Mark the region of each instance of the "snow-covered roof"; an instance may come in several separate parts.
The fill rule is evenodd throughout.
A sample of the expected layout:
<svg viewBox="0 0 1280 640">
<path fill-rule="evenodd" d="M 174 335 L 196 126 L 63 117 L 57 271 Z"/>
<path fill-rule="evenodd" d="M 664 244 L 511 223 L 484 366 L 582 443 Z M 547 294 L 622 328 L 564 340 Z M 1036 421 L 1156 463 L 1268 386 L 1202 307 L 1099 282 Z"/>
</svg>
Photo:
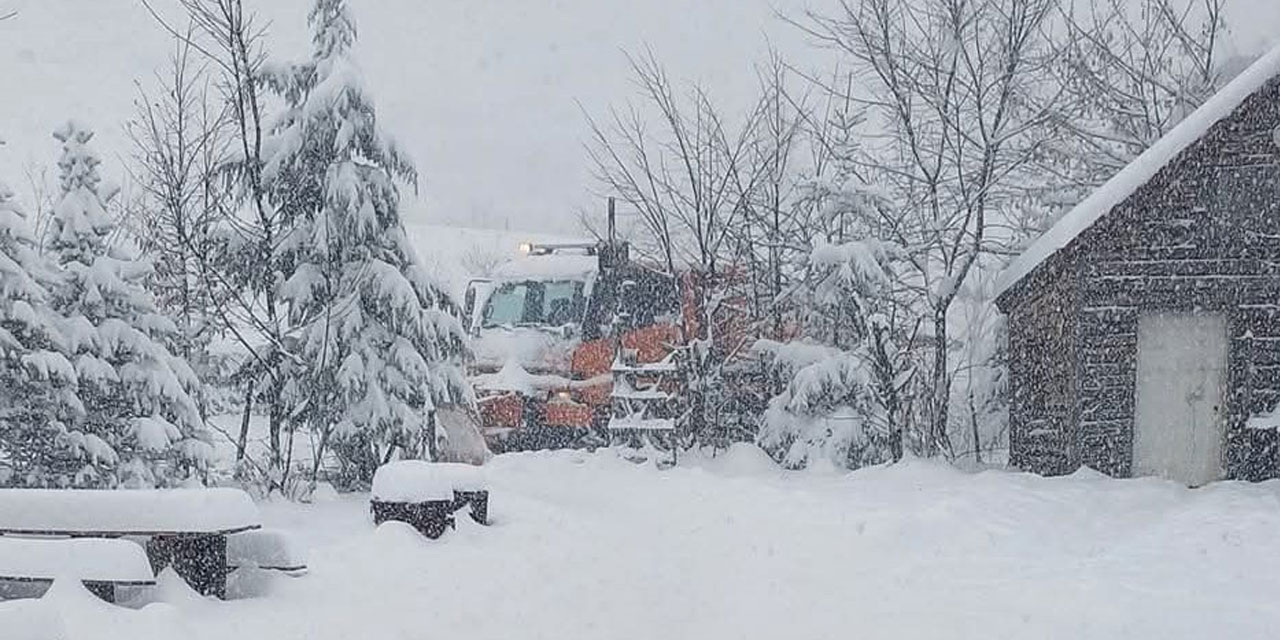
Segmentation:
<svg viewBox="0 0 1280 640">
<path fill-rule="evenodd" d="M 1053 254 L 1067 245 L 1099 219 L 1132 195 L 1181 153 L 1205 135 L 1213 125 L 1227 117 L 1247 99 L 1280 73 L 1280 47 L 1276 47 L 1259 59 L 1102 186 L 1065 215 L 1012 262 L 1001 275 L 997 284 L 997 294 L 1002 294 L 1028 275 Z"/>
<path fill-rule="evenodd" d="M 167 533 L 223 533 L 259 528 L 261 524 L 258 509 L 245 492 L 231 488 L 134 490 L 0 489 L 0 533 L 82 533 L 151 535 Z"/>
</svg>

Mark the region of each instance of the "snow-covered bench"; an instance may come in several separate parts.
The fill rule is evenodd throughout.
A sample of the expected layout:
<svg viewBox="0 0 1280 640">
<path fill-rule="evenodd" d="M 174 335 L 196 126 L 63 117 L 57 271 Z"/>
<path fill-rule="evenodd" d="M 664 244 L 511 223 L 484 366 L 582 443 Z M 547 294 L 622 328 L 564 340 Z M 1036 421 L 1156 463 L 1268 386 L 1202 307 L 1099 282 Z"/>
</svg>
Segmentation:
<svg viewBox="0 0 1280 640">
<path fill-rule="evenodd" d="M 12 537 L 0 537 L 0 581 L 50 583 L 56 579 L 70 578 L 81 580 L 88 589 L 109 602 L 115 602 L 115 588 L 122 586 L 146 586 L 155 584 L 155 578 L 146 553 L 140 545 L 124 539 L 47 539 Z"/>
<path fill-rule="evenodd" d="M 468 509 L 471 518 L 481 524 L 488 524 L 488 492 L 482 469 L 476 466 L 456 463 L 433 463 L 417 460 L 391 462 L 378 469 L 373 480 L 371 507 L 375 523 L 393 520 L 408 522 L 429 538 L 438 538 L 446 529 L 455 526 L 455 512 L 464 508 Z"/>
<path fill-rule="evenodd" d="M 245 492 L 233 489 L 118 490 L 0 489 L 0 536 L 33 536 L 79 538 L 146 538 L 146 555 L 154 573 L 169 565 L 199 593 L 221 597 L 225 596 L 227 535 L 261 528 L 260 517 L 256 506 Z"/>
<path fill-rule="evenodd" d="M 234 534 L 227 537 L 227 564 L 229 570 L 247 568 L 274 571 L 293 576 L 300 575 L 307 571 L 306 559 L 288 535 L 281 531 L 272 529 L 259 529 Z"/>
</svg>

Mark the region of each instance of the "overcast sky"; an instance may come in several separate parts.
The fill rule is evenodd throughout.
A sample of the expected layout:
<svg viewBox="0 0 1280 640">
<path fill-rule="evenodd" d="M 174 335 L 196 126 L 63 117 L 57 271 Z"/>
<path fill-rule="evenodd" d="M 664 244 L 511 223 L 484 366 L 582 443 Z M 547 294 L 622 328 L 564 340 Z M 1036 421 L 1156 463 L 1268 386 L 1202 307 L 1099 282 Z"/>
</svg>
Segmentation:
<svg viewBox="0 0 1280 640">
<path fill-rule="evenodd" d="M 703 80 L 727 106 L 747 103 L 755 85 L 753 66 L 771 45 L 802 64 L 817 64 L 823 56 L 810 50 L 797 32 L 775 17 L 779 12 L 795 14 L 812 0 L 350 0 L 362 38 L 356 51 L 384 127 L 413 155 L 423 178 L 422 192 L 405 215 L 417 221 L 537 230 L 573 230 L 580 210 L 598 208 L 583 145 L 587 132 L 583 110 L 595 114 L 631 96 L 624 52 L 650 46 L 676 78 Z M 52 165 L 58 149 L 48 132 L 69 116 L 96 127 L 111 176 L 124 172 L 118 156 L 127 152 L 120 125 L 131 114 L 137 81 L 151 82 L 150 74 L 163 64 L 171 45 L 137 0 L 0 0 L 0 6 L 19 9 L 18 18 L 0 23 L 0 117 L 0 176 L 24 191 L 22 168 L 35 164 Z M 1233 48 L 1255 52 L 1280 35 L 1280 0 L 1229 0 L 1235 31 Z M 310 0 L 249 0 L 270 20 L 273 54 L 295 58 L 306 55 L 305 13 Z M 173 0 L 152 0 L 159 6 L 172 6 Z"/>
</svg>

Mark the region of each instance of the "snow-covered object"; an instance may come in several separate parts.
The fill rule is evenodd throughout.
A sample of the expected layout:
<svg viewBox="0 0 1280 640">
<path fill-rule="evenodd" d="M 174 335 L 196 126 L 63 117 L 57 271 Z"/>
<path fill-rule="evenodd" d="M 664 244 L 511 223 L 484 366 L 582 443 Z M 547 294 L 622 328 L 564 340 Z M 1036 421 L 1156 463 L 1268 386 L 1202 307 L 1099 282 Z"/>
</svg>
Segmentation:
<svg viewBox="0 0 1280 640">
<path fill-rule="evenodd" d="M 452 487 L 446 479 L 431 472 L 431 463 L 418 460 L 407 460 L 389 463 L 378 468 L 372 483 L 371 496 L 373 500 L 385 502 L 420 502 L 453 500 Z"/>
<path fill-rule="evenodd" d="M 49 580 L 64 577 L 84 580 L 134 584 L 153 584 L 155 579 L 145 552 L 141 545 L 127 540 L 98 538 L 60 539 L 43 539 L 0 536 L 0 579 L 26 579 Z"/>
<path fill-rule="evenodd" d="M 1133 194 L 1180 154 L 1206 134 L 1212 126 L 1227 117 L 1251 95 L 1280 73 L 1280 47 L 1276 47 L 1258 60 L 1138 157 L 1065 215 L 1010 263 L 997 282 L 997 293 L 1003 293 L 1025 277 L 1051 255 L 1063 248 L 1102 217 Z"/>
<path fill-rule="evenodd" d="M 493 455 L 480 431 L 480 424 L 477 414 L 458 407 L 446 407 L 438 411 L 436 416 L 438 429 L 445 436 L 437 451 L 439 461 L 480 465 L 488 461 Z"/>
<path fill-rule="evenodd" d="M 506 281 L 521 281 L 525 280 L 544 281 L 566 280 L 581 281 L 590 285 L 593 281 L 599 269 L 598 257 L 592 255 L 565 253 L 553 253 L 545 255 L 523 256 L 504 263 L 494 269 L 493 274 L 495 279 Z"/>
<path fill-rule="evenodd" d="M 773 453 L 783 465 L 789 468 L 803 468 L 819 462 L 843 468 L 854 468 L 880 461 L 879 441 L 887 435 L 880 432 L 885 420 L 883 407 L 874 393 L 872 371 L 865 354 L 859 351 L 833 350 L 822 355 L 824 350 L 815 344 L 792 349 L 782 344 L 776 353 L 782 357 L 771 365 L 793 373 L 790 382 L 784 391 L 770 400 L 765 412 L 757 440 L 761 447 Z M 769 344 L 757 344 L 757 349 L 768 350 Z"/>
<path fill-rule="evenodd" d="M 809 340 L 801 339 L 788 342 L 783 342 L 766 339 L 759 339 L 752 347 L 752 352 L 769 357 L 772 362 L 796 370 L 836 357 L 843 352 L 839 348 Z"/>
<path fill-rule="evenodd" d="M 900 253 L 896 245 L 872 239 L 836 243 L 820 242 L 809 254 L 809 263 L 825 275 L 814 285 L 815 295 L 821 301 L 844 291 L 856 291 L 866 295 L 879 289 L 894 280 L 889 265 L 892 259 Z"/>
<path fill-rule="evenodd" d="M 150 265 L 109 242 L 115 226 L 105 206 L 115 192 L 102 187 L 97 170 L 100 161 L 89 145 L 94 133 L 75 123 L 70 123 L 53 134 L 63 147 L 59 162 L 61 192 L 50 222 L 49 248 L 65 272 L 53 291 L 53 306 L 68 318 L 63 328 L 83 407 L 59 441 L 67 443 L 69 451 L 55 452 L 44 468 L 18 469 L 40 483 L 62 482 L 111 486 L 123 482 L 144 486 L 170 484 L 186 477 L 183 468 L 204 466 L 212 451 L 193 393 L 200 383 L 186 361 L 170 352 L 165 344 L 177 329 L 171 320 L 158 312 L 144 282 L 151 272 Z"/>
<path fill-rule="evenodd" d="M 776 475 L 783 470 L 769 454 L 753 443 L 739 442 L 730 445 L 723 451 L 708 449 L 695 449 L 682 456 L 681 465 L 700 467 L 724 476 L 743 477 L 759 477 L 767 475 Z"/>
<path fill-rule="evenodd" d="M 207 533 L 240 531 L 259 528 L 262 522 L 257 508 L 246 492 L 229 488 L 203 489 L 115 490 L 55 489 L 0 489 L 0 533 L 59 534 L 91 533 L 112 534 Z"/>
<path fill-rule="evenodd" d="M 305 571 L 307 563 L 306 557 L 288 533 L 274 529 L 261 529 L 242 532 L 227 536 L 227 566 L 242 568 L 247 567 L 283 571 L 291 573 Z"/>
<path fill-rule="evenodd" d="M 788 381 L 787 386 L 767 403 L 756 442 L 789 469 L 816 466 L 854 468 L 883 461 L 891 451 L 888 414 L 882 394 L 887 376 L 894 375 L 881 363 L 876 367 L 876 352 L 892 359 L 894 335 L 882 312 L 894 305 L 884 297 L 895 279 L 895 264 L 904 256 L 900 246 L 868 238 L 835 244 L 819 243 L 808 256 L 809 275 L 794 294 L 804 303 L 802 334 L 790 341 L 758 340 L 752 347 L 779 379 Z"/>
<path fill-rule="evenodd" d="M 482 467 L 474 465 L 461 463 L 432 463 L 432 472 L 443 478 L 454 490 L 466 492 L 471 491 L 479 491 L 487 489 L 487 484 Z"/>
<path fill-rule="evenodd" d="M 571 388 L 574 384 L 572 380 L 563 376 L 551 374 L 532 374 L 513 358 L 507 361 L 498 372 L 490 374 L 480 374 L 473 377 L 473 383 L 477 389 L 496 392 L 512 392 L 532 396 L 540 392 L 544 393 L 550 390 Z"/>
<path fill-rule="evenodd" d="M 456 463 L 433 463 L 420 460 L 404 460 L 389 463 L 380 467 L 374 477 L 371 496 L 374 500 L 385 502 L 419 502 L 453 500 L 453 491 L 472 491 L 484 489 L 486 485 L 483 471 L 478 466 Z"/>
<path fill-rule="evenodd" d="M 551 371 L 568 372 L 573 351 L 580 342 L 575 339 L 568 339 L 554 332 L 530 327 L 496 327 L 482 330 L 473 342 L 474 361 L 476 366 L 482 369 L 497 369 L 513 361 L 525 369 L 538 372 Z"/>
</svg>

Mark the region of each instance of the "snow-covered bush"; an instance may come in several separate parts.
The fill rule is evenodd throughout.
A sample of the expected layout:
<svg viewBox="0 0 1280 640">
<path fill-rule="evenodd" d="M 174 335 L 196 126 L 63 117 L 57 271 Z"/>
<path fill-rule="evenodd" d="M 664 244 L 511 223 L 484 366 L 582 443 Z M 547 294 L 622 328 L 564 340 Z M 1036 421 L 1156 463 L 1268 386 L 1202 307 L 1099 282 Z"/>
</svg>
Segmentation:
<svg viewBox="0 0 1280 640">
<path fill-rule="evenodd" d="M 780 343 L 762 340 L 756 344 L 756 350 L 766 357 L 774 368 L 785 372 L 790 380 L 785 390 L 769 401 L 758 436 L 758 443 L 788 468 L 801 468 L 820 463 L 850 468 L 881 462 L 888 435 L 883 406 L 875 393 L 873 375 L 864 350 L 847 351 L 810 342 Z"/>
<path fill-rule="evenodd" d="M 805 309 L 798 339 L 788 342 L 761 340 L 754 346 L 778 379 L 787 380 L 784 390 L 769 401 L 757 439 L 760 445 L 783 464 L 796 469 L 821 462 L 851 469 L 900 457 L 903 437 L 901 392 L 911 373 L 898 356 L 892 324 L 885 314 L 893 312 L 889 295 L 894 279 L 892 264 L 901 254 L 895 246 L 872 240 L 855 240 L 841 243 L 819 242 L 808 256 L 809 277 L 794 294 L 798 307 Z"/>
<path fill-rule="evenodd" d="M 201 418 L 191 394 L 200 383 L 186 362 L 169 351 L 165 341 L 177 330 L 172 320 L 157 312 L 151 295 L 143 286 L 151 266 L 110 241 L 115 225 L 104 206 L 115 192 L 103 187 L 98 172 L 99 158 L 87 147 L 93 133 L 73 121 L 53 134 L 62 146 L 59 166 L 61 194 L 53 210 L 48 248 L 64 270 L 52 292 L 54 308 L 67 318 L 63 328 L 83 407 L 65 434 L 81 466 L 74 482 L 91 485 L 161 485 L 184 479 L 192 469 L 203 467 L 211 453 Z"/>
</svg>

